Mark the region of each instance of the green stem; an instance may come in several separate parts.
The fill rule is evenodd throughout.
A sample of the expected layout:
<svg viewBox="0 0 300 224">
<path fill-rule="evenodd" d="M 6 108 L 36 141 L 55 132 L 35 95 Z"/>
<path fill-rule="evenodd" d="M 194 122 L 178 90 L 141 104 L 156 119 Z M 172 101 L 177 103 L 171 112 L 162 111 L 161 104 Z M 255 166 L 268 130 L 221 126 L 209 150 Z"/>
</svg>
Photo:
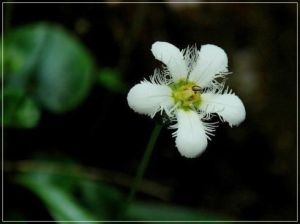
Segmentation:
<svg viewBox="0 0 300 224">
<path fill-rule="evenodd" d="M 135 197 L 135 195 L 138 190 L 143 177 L 145 171 L 149 162 L 151 156 L 155 145 L 161 130 L 162 126 L 161 124 L 156 124 L 156 125 L 153 130 L 149 140 L 145 151 L 142 159 L 140 162 L 137 172 L 135 177 L 129 194 L 125 203 L 125 205 L 123 208 L 123 213 L 126 212 L 126 211 L 134 199 Z"/>
</svg>

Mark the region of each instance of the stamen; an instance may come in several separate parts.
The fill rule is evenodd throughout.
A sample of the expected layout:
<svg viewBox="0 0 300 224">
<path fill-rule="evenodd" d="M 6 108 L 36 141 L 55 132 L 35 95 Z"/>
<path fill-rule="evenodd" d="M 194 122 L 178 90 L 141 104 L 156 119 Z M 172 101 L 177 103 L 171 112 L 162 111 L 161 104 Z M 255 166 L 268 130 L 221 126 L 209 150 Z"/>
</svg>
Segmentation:
<svg viewBox="0 0 300 224">
<path fill-rule="evenodd" d="M 201 87 L 200 86 L 196 86 L 196 85 L 192 87 L 192 89 L 194 92 L 198 92 L 199 91 L 200 92 L 201 91 Z"/>
<path fill-rule="evenodd" d="M 175 83 L 171 86 L 172 90 L 172 97 L 174 98 L 176 105 L 178 102 L 180 108 L 184 109 L 185 110 L 190 110 L 194 108 L 198 108 L 201 102 L 201 93 L 202 89 L 197 84 L 190 81 L 189 80 L 186 84 L 186 80 L 183 79 L 176 83 Z"/>
</svg>

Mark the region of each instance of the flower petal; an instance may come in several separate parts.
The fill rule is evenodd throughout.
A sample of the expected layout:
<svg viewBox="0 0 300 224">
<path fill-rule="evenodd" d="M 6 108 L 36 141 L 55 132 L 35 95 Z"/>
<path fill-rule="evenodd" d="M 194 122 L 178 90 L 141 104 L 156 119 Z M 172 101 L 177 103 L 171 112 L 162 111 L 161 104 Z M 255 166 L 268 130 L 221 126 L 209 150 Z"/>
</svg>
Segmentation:
<svg viewBox="0 0 300 224">
<path fill-rule="evenodd" d="M 209 86 L 212 80 L 216 78 L 218 74 L 220 74 L 228 72 L 227 65 L 228 67 L 228 59 L 226 54 L 223 49 L 217 46 L 209 44 L 201 46 L 199 53 L 198 58 L 194 67 L 189 76 L 189 80 L 194 81 L 201 87 L 203 88 Z"/>
<path fill-rule="evenodd" d="M 199 155 L 206 149 L 207 145 L 207 138 L 204 125 L 200 119 L 199 115 L 195 111 L 191 111 L 177 110 L 178 129 L 176 132 L 176 145 L 181 155 L 189 158 L 193 158 Z"/>
<path fill-rule="evenodd" d="M 127 96 L 127 100 L 129 105 L 134 111 L 139 113 L 148 115 L 152 117 L 160 110 L 167 110 L 174 105 L 173 100 L 171 96 L 172 92 L 168 86 L 164 85 L 157 84 L 153 84 L 147 81 L 145 81 L 132 87 L 129 92 Z"/>
<path fill-rule="evenodd" d="M 152 46 L 151 50 L 156 59 L 159 60 L 165 64 L 170 72 L 171 75 L 174 81 L 175 81 L 182 78 L 186 78 L 188 74 L 187 66 L 183 55 L 178 48 L 171 44 L 166 42 L 155 42 Z"/>
<path fill-rule="evenodd" d="M 202 102 L 199 108 L 207 113 L 216 113 L 229 123 L 230 126 L 237 125 L 238 125 L 245 119 L 246 113 L 245 108 L 242 102 L 239 97 L 232 93 L 220 94 L 209 93 L 205 93 L 201 95 L 202 99 Z"/>
</svg>

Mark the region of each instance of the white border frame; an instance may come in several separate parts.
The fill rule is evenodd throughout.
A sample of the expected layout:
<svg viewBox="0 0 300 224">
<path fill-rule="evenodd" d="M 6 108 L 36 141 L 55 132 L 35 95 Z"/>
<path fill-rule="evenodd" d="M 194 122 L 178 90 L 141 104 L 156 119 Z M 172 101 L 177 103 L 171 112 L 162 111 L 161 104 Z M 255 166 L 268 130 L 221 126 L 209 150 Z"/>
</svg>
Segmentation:
<svg viewBox="0 0 300 224">
<path fill-rule="evenodd" d="M 2 59 L 2 66 L 1 77 L 2 83 L 1 96 L 2 102 L 1 106 L 2 116 L 1 121 L 2 127 L 2 131 L 1 135 L 2 143 L 1 147 L 2 147 L 1 153 L 2 157 L 2 183 L 2 198 L 1 203 L 2 207 L 1 214 L 1 221 L 5 223 L 13 222 L 20 223 L 24 222 L 41 223 L 52 223 L 63 222 L 70 223 L 74 222 L 86 223 L 109 222 L 124 222 L 129 223 L 144 222 L 175 222 L 173 223 L 181 222 L 185 222 L 189 223 L 198 222 L 215 223 L 219 222 L 238 223 L 243 222 L 247 223 L 256 222 L 275 223 L 290 222 L 298 222 L 299 218 L 298 213 L 298 167 L 298 131 L 298 89 L 298 2 L 187 2 L 181 1 L 183 2 L 2 2 L 1 6 L 2 14 L 2 47 L 1 51 Z M 101 220 L 93 221 L 39 221 L 20 221 L 4 220 L 4 143 L 3 112 L 3 101 L 4 103 L 3 94 L 3 73 L 4 69 L 3 56 L 3 52 L 4 18 L 4 4 L 145 4 L 143 3 L 152 4 L 296 4 L 297 9 L 296 18 L 297 19 L 296 36 L 297 41 L 296 45 L 297 49 L 296 48 L 297 63 L 296 70 L 297 76 L 296 91 L 297 97 L 296 95 L 297 103 L 296 101 L 297 117 L 296 115 L 297 126 L 296 135 L 297 139 L 296 143 L 297 149 L 296 151 L 297 159 L 296 169 L 297 168 L 296 174 L 297 190 L 296 194 L 297 198 L 296 201 L 297 215 L 297 220 L 285 221 L 277 221 L 273 220 L 269 221 L 254 221 L 240 220 L 234 221 L 218 220 L 214 221 L 210 220 L 190 221 L 105 221 Z"/>
</svg>

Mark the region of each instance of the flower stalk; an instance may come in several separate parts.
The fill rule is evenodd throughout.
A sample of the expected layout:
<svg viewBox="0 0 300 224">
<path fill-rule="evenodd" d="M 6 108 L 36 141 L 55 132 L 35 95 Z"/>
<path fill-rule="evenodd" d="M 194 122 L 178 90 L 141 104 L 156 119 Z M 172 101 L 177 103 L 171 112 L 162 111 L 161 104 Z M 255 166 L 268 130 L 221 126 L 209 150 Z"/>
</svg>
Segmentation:
<svg viewBox="0 0 300 224">
<path fill-rule="evenodd" d="M 133 183 L 131 187 L 130 192 L 125 203 L 125 205 L 122 212 L 124 213 L 129 207 L 134 199 L 137 192 L 139 190 L 140 184 L 144 175 L 146 169 L 148 165 L 153 151 L 159 135 L 162 127 L 162 125 L 157 123 L 154 128 L 152 132 L 145 150 L 142 158 L 139 164 L 136 175 L 133 181 Z"/>
</svg>

